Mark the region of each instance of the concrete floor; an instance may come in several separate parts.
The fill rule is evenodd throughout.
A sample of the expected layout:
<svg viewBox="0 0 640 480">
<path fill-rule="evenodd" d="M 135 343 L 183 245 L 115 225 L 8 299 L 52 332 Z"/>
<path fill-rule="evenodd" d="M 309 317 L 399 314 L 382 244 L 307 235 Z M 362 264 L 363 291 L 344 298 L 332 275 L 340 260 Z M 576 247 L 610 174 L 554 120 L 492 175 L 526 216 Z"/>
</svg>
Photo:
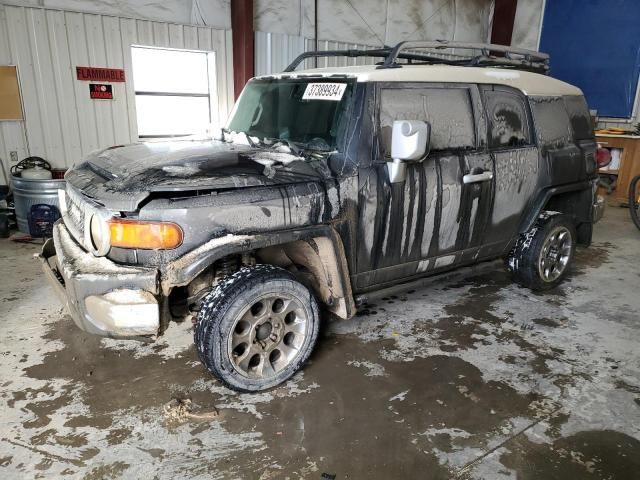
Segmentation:
<svg viewBox="0 0 640 480">
<path fill-rule="evenodd" d="M 150 345 L 90 337 L 76 329 L 42 279 L 36 246 L 0 241 L 0 392 L 1 396 L 0 469 L 2 478 L 322 478 L 323 472 L 344 479 L 440 478 L 499 479 L 640 478 L 640 235 L 628 218 L 628 210 L 609 209 L 605 220 L 597 226 L 593 247 L 579 252 L 572 277 L 554 292 L 537 295 L 513 285 L 499 266 L 469 278 L 458 278 L 376 302 L 353 320 L 329 324 L 309 365 L 287 385 L 259 395 L 239 395 L 223 388 L 201 368 L 191 343 L 191 325 L 173 325 L 160 341 Z M 191 398 L 190 415 L 173 400 Z"/>
</svg>

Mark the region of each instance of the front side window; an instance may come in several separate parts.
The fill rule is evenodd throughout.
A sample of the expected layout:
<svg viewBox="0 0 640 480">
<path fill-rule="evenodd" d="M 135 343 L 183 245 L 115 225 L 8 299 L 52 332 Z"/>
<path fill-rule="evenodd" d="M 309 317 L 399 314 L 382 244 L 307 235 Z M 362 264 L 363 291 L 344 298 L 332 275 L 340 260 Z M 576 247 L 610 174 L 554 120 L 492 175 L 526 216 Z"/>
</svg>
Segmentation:
<svg viewBox="0 0 640 480">
<path fill-rule="evenodd" d="M 338 147 L 346 129 L 349 118 L 348 113 L 351 103 L 353 82 L 330 79 L 276 79 L 254 80 L 247 84 L 234 109 L 227 125 L 228 132 L 242 132 L 259 140 L 282 141 L 292 142 L 306 148 L 323 151 L 331 151 Z"/>
<path fill-rule="evenodd" d="M 474 119 L 470 93 L 467 88 L 420 88 L 383 88 L 381 92 L 380 113 L 380 131 L 382 148 L 386 157 L 390 157 L 391 145 L 391 133 L 394 120 L 417 120 L 429 122 L 431 126 L 431 140 L 430 147 L 432 151 L 466 149 L 474 148 L 476 143 L 475 136 Z"/>
<path fill-rule="evenodd" d="M 498 90 L 485 91 L 485 101 L 489 124 L 489 144 L 490 148 L 506 148 L 526 145 L 530 144 L 530 139 L 528 118 L 525 104 L 521 96 L 514 93 Z"/>
</svg>

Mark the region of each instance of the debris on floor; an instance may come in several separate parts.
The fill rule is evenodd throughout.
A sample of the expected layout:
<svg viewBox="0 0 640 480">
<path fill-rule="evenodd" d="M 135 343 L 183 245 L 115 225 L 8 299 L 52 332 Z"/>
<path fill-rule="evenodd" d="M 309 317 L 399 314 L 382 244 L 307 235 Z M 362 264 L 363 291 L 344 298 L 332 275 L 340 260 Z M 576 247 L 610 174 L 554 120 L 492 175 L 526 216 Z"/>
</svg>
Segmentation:
<svg viewBox="0 0 640 480">
<path fill-rule="evenodd" d="M 191 420 L 198 420 L 205 421 L 215 419 L 220 413 L 214 408 L 210 410 L 203 410 L 198 406 L 194 404 L 190 398 L 173 398 L 172 400 L 163 406 L 163 413 L 168 424 L 174 425 Z"/>
</svg>

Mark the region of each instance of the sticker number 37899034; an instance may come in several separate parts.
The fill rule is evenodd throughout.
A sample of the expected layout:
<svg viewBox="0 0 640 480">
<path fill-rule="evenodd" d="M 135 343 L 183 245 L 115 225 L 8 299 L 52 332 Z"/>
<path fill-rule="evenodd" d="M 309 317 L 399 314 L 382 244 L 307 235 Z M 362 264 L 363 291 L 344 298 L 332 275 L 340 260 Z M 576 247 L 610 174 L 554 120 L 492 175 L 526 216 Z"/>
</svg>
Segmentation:
<svg viewBox="0 0 640 480">
<path fill-rule="evenodd" d="M 319 100 L 340 101 L 345 91 L 347 85 L 344 83 L 308 83 L 302 97 L 303 100 Z"/>
</svg>

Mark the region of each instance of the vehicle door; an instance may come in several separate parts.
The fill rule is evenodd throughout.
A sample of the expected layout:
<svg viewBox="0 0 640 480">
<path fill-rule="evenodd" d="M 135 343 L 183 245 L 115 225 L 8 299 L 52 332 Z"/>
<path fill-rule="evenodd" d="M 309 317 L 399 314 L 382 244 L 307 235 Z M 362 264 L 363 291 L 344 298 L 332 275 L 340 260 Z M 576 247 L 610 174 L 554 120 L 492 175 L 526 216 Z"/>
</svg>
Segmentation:
<svg viewBox="0 0 640 480">
<path fill-rule="evenodd" d="M 484 228 L 491 214 L 493 183 L 493 169 L 492 160 L 480 138 L 479 132 L 484 131 L 474 119 L 484 116 L 477 86 L 463 84 L 383 83 L 378 86 L 376 97 L 378 116 L 373 152 L 375 158 L 370 167 L 359 169 L 358 238 L 356 288 L 365 288 L 452 267 L 464 261 L 468 250 L 476 251 L 481 242 Z M 406 180 L 391 184 L 387 167 L 390 157 L 391 133 L 394 120 L 417 120 L 429 122 L 431 126 L 430 153 L 421 161 L 407 163 Z"/>
<path fill-rule="evenodd" d="M 537 191 L 540 166 L 538 149 L 535 144 L 530 111 L 526 97 L 516 89 L 503 86 L 480 86 L 487 114 L 488 133 L 487 137 L 489 149 L 495 164 L 495 195 L 493 211 L 486 230 L 480 256 L 485 257 L 500 255 L 516 234 L 530 201 Z"/>
</svg>

